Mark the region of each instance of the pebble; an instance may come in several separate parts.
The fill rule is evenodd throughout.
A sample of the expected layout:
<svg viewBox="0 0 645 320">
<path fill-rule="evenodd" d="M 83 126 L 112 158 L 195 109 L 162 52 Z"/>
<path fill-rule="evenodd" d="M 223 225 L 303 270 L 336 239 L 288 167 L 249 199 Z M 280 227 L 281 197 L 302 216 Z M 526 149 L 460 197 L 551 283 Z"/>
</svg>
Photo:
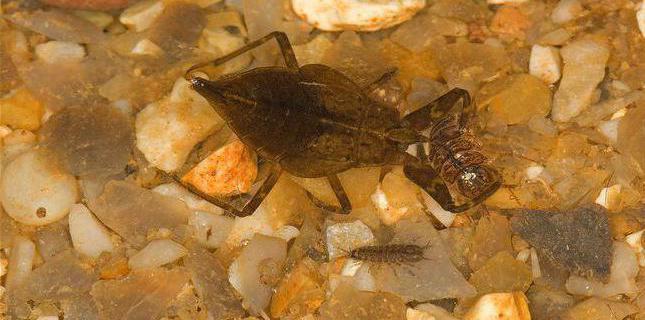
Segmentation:
<svg viewBox="0 0 645 320">
<path fill-rule="evenodd" d="M 521 39 L 525 38 L 525 33 L 531 23 L 527 15 L 522 12 L 519 8 L 510 5 L 500 7 L 495 13 L 491 21 L 490 30 L 501 35 L 508 36 Z"/>
<path fill-rule="evenodd" d="M 616 146 L 619 151 L 636 161 L 641 168 L 645 167 L 645 148 L 642 147 L 642 142 L 645 137 L 645 127 L 642 125 L 645 118 L 645 108 L 639 104 L 638 107 L 629 109 L 624 117 L 621 118 L 618 127 L 618 133 Z"/>
<path fill-rule="evenodd" d="M 122 12 L 119 18 L 120 22 L 137 32 L 143 31 L 150 27 L 154 23 L 156 18 L 162 14 L 165 8 L 164 1 L 158 0 L 144 0 L 133 5 Z"/>
<path fill-rule="evenodd" d="M 222 197 L 230 196 L 249 192 L 251 187 L 257 176 L 258 170 L 256 161 L 247 147 L 240 140 L 235 140 L 212 153 L 182 177 L 182 181 L 193 186 L 202 192 L 211 196 Z"/>
<path fill-rule="evenodd" d="M 395 0 L 377 1 L 371 0 L 367 1 L 351 0 L 292 0 L 291 4 L 294 11 L 298 16 L 310 24 L 319 29 L 327 31 L 353 30 L 358 31 L 375 31 L 393 26 L 408 20 L 418 11 L 425 7 L 426 0 Z"/>
<path fill-rule="evenodd" d="M 558 317 L 563 320 L 596 320 L 619 319 L 628 319 L 628 316 L 638 313 L 640 310 L 635 306 L 628 303 L 597 298 L 593 297 L 579 303 L 572 307 Z M 635 318 L 638 319 L 638 314 Z"/>
<path fill-rule="evenodd" d="M 76 63 L 82 61 L 86 54 L 84 47 L 78 43 L 62 41 L 50 41 L 36 45 L 34 50 L 37 58 L 51 64 L 58 63 Z"/>
<path fill-rule="evenodd" d="M 560 0 L 554 9 L 551 15 L 551 19 L 554 23 L 559 24 L 564 24 L 571 21 L 576 19 L 581 16 L 584 12 L 584 8 L 579 0 Z"/>
<path fill-rule="evenodd" d="M 360 247 L 376 244 L 376 239 L 369 227 L 362 222 L 358 220 L 350 223 L 337 223 L 326 228 L 326 240 L 329 259 L 332 260 L 338 257 L 346 256 L 353 250 Z"/>
<path fill-rule="evenodd" d="M 468 256 L 469 267 L 473 270 L 477 270 L 483 266 L 488 260 L 500 252 L 504 251 L 509 253 L 513 252 L 510 226 L 508 220 L 503 216 L 496 213 L 491 213 L 490 215 L 482 217 L 478 222 L 471 240 L 470 250 Z"/>
<path fill-rule="evenodd" d="M 131 54 L 135 55 L 154 56 L 160 56 L 163 54 L 163 50 L 157 45 L 153 42 L 148 39 L 143 39 L 138 42 L 134 46 L 131 51 Z"/>
<path fill-rule="evenodd" d="M 5 286 L 10 289 L 19 286 L 27 279 L 31 272 L 36 254 L 36 248 L 34 243 L 29 239 L 22 236 L 17 236 L 13 241 L 11 252 L 8 262 L 7 271 L 7 276 L 5 282 Z"/>
<path fill-rule="evenodd" d="M 201 245 L 207 248 L 211 248 L 212 249 L 220 247 L 228 237 L 235 223 L 234 219 L 226 216 L 218 215 L 209 212 L 197 211 L 193 211 L 189 220 L 189 225 L 193 227 L 193 238 Z"/>
<path fill-rule="evenodd" d="M 136 145 L 150 163 L 162 170 L 169 172 L 178 169 L 185 161 L 193 147 L 212 133 L 221 122 L 221 118 L 217 115 L 210 105 L 203 100 L 195 100 L 176 102 L 165 99 L 148 105 L 137 114 L 135 123 L 136 133 Z"/>
<path fill-rule="evenodd" d="M 523 292 L 513 292 L 511 293 L 490 293 L 483 296 L 468 310 L 463 319 L 466 320 L 530 320 L 531 316 L 528 305 L 528 300 Z"/>
<path fill-rule="evenodd" d="M 282 265 L 286 258 L 287 245 L 286 241 L 278 238 L 257 234 L 252 239 L 229 268 L 229 281 L 234 288 L 238 291 L 243 298 L 243 303 L 249 312 L 255 315 L 261 315 L 269 305 L 273 292 L 273 287 L 277 285 L 282 275 Z"/>
<path fill-rule="evenodd" d="M 151 240 L 145 247 L 130 258 L 128 262 L 130 269 L 134 270 L 159 267 L 163 265 L 171 263 L 179 259 L 188 253 L 187 249 L 174 241 L 167 239 Z"/>
<path fill-rule="evenodd" d="M 99 10 L 106 11 L 110 10 L 119 9 L 125 7 L 133 1 L 129 0 L 41 0 L 41 2 L 45 3 L 52 6 L 64 8 L 68 8 L 90 10 Z"/>
<path fill-rule="evenodd" d="M 527 74 L 519 74 L 507 78 L 492 82 L 481 89 L 479 99 L 484 99 L 480 105 L 484 105 L 488 104 L 488 109 L 495 118 L 509 125 L 526 122 L 535 116 L 547 116 L 551 109 L 551 91 L 547 85 L 534 76 Z"/>
<path fill-rule="evenodd" d="M 221 215 L 224 213 L 222 209 L 194 194 L 179 184 L 174 182 L 169 183 L 158 185 L 151 190 L 165 196 L 174 197 L 184 202 L 188 207 L 190 209 L 194 211 L 199 211 L 212 213 L 217 215 Z"/>
<path fill-rule="evenodd" d="M 318 272 L 316 264 L 310 258 L 305 258 L 298 263 L 293 269 L 280 283 L 276 289 L 271 301 L 270 310 L 271 318 L 294 317 L 299 317 L 314 313 L 325 300 L 325 289 L 323 279 Z"/>
<path fill-rule="evenodd" d="M 101 319 L 156 319 L 161 318 L 165 311 L 189 283 L 190 277 L 183 269 L 168 270 L 161 268 L 145 269 L 130 273 L 126 278 L 114 280 L 104 280 L 98 281 L 92 286 L 91 295 L 97 306 Z"/>
<path fill-rule="evenodd" d="M 615 211 L 620 208 L 620 194 L 622 186 L 620 184 L 616 184 L 609 187 L 602 188 L 599 194 L 595 200 L 595 203 L 604 207 L 609 211 Z"/>
<path fill-rule="evenodd" d="M 97 220 L 85 205 L 81 204 L 75 204 L 70 209 L 70 213 L 68 217 L 69 231 L 74 248 L 78 252 L 93 258 L 98 258 L 102 252 L 113 252 L 114 250 L 111 233 Z"/>
<path fill-rule="evenodd" d="M 561 49 L 561 53 L 564 64 L 562 79 L 553 99 L 553 108 L 551 117 L 554 121 L 561 122 L 567 122 L 579 114 L 589 106 L 592 101 L 593 93 L 597 86 L 603 78 L 605 74 L 605 69 L 609 56 L 609 50 L 603 46 L 591 40 L 582 39 L 572 42 Z"/>
<path fill-rule="evenodd" d="M 633 294 L 638 292 L 638 288 L 636 285 L 635 279 L 639 271 L 639 264 L 636 255 L 630 247 L 630 246 L 623 242 L 614 242 L 613 247 L 613 257 L 608 282 L 604 283 L 597 280 L 591 280 L 572 274 L 566 282 L 566 288 L 569 293 L 579 295 L 602 297 L 611 297 L 620 294 Z"/>
<path fill-rule="evenodd" d="M 636 16 L 638 27 L 642 35 L 645 37 L 645 2 L 641 2 L 641 4 L 637 6 Z"/>
<path fill-rule="evenodd" d="M 19 155 L 4 168 L 0 183 L 0 200 L 7 214 L 15 220 L 23 224 L 36 226 L 45 225 L 61 219 L 67 215 L 71 206 L 78 201 L 79 193 L 76 179 L 59 168 L 44 153 L 37 150 L 32 150 Z"/>
<path fill-rule="evenodd" d="M 535 44 L 531 49 L 529 64 L 529 73 L 548 84 L 553 84 L 559 80 L 561 76 L 561 61 L 559 51 L 557 48 L 550 46 L 543 46 Z"/>
<path fill-rule="evenodd" d="M 82 10 L 73 11 L 74 15 L 78 16 L 92 23 L 102 30 L 103 30 L 113 23 L 114 17 L 107 13 L 98 11 Z"/>
<path fill-rule="evenodd" d="M 26 87 L 20 87 L 11 93 L 0 98 L 0 114 L 3 114 L 0 118 L 0 124 L 8 126 L 13 129 L 37 130 L 41 124 L 41 118 L 45 111 L 41 102 L 34 97 Z"/>
<path fill-rule="evenodd" d="M 512 229 L 536 249 L 541 256 L 551 260 L 554 264 L 573 273 L 598 279 L 609 279 L 612 252 L 611 237 L 606 212 L 603 207 L 595 206 L 591 208 L 579 208 L 567 213 L 554 213 L 536 210 L 521 210 L 511 220 Z"/>
<path fill-rule="evenodd" d="M 630 234 L 625 237 L 625 241 L 634 251 L 637 255 L 639 266 L 645 267 L 645 249 L 643 246 L 643 242 L 642 240 L 645 230 L 641 230 Z"/>
<path fill-rule="evenodd" d="M 371 197 L 374 205 L 378 211 L 381 222 L 386 225 L 392 225 L 398 221 L 404 216 L 418 214 L 422 209 L 421 203 L 418 202 L 419 188 L 403 175 L 388 173 L 377 187 L 377 189 Z"/>
<path fill-rule="evenodd" d="M 348 284 L 341 283 L 338 287 L 324 303 L 319 310 L 320 316 L 319 320 L 367 320 L 371 319 L 390 320 L 406 320 L 406 309 L 405 303 L 399 296 L 385 292 L 374 292 L 360 291 Z"/>
<path fill-rule="evenodd" d="M 530 0 L 487 0 L 487 3 L 490 4 L 510 4 L 515 5 L 525 3 L 529 1 Z"/>
<path fill-rule="evenodd" d="M 241 318 L 246 314 L 238 298 L 234 288 L 231 285 L 228 280 L 226 269 L 216 255 L 203 247 L 195 246 L 190 246 L 188 255 L 184 258 L 184 262 L 191 275 L 191 279 L 197 293 L 202 300 L 207 309 L 210 316 L 214 319 L 226 319 Z"/>
<path fill-rule="evenodd" d="M 98 198 L 88 201 L 89 207 L 101 222 L 128 242 L 136 247 L 143 247 L 146 243 L 147 234 L 163 229 L 170 230 L 176 230 L 179 226 L 187 224 L 190 215 L 190 211 L 183 202 L 172 197 L 168 197 L 128 182 L 112 180 L 105 185 L 103 193 Z"/>
<path fill-rule="evenodd" d="M 513 257 L 512 255 L 505 251 L 501 251 L 490 259 L 480 268 L 470 276 L 469 281 L 477 290 L 478 294 L 483 294 L 497 292 L 519 291 L 523 292 L 527 290 L 532 282 L 532 272 L 529 266 Z"/>
</svg>

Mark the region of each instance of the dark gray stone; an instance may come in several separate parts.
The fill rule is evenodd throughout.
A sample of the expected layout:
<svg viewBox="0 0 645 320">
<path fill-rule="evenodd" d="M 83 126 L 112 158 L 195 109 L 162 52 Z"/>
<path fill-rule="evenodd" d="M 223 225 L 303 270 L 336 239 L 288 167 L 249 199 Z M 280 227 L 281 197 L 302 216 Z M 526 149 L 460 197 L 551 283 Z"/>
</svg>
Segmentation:
<svg viewBox="0 0 645 320">
<path fill-rule="evenodd" d="M 599 206 L 592 206 L 583 208 L 577 208 L 570 212 L 560 213 L 536 210 L 518 210 L 511 220 L 512 230 L 517 233 L 537 249 L 540 256 L 551 260 L 553 264 L 577 275 L 604 281 L 608 280 L 613 251 L 612 241 L 605 209 Z"/>
</svg>

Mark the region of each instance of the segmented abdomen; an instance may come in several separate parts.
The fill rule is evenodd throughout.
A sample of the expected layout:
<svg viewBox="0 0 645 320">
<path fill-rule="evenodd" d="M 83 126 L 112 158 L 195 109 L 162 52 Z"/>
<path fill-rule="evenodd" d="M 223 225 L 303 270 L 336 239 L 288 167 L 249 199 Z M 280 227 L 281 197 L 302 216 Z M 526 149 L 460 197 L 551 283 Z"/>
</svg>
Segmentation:
<svg viewBox="0 0 645 320">
<path fill-rule="evenodd" d="M 429 160 L 433 168 L 438 171 L 443 179 L 449 183 L 454 183 L 466 168 L 476 166 L 482 165 L 488 162 L 488 158 L 480 152 L 481 146 L 467 130 L 462 130 L 457 116 L 453 115 L 449 115 L 436 122 L 432 127 L 430 133 L 430 145 Z"/>
</svg>

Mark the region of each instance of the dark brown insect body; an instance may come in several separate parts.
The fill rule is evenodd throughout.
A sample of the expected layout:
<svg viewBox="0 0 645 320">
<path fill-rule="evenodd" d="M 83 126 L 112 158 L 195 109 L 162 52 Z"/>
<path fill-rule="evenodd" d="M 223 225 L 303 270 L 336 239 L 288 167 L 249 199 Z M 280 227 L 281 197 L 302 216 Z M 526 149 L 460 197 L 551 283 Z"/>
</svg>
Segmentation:
<svg viewBox="0 0 645 320">
<path fill-rule="evenodd" d="M 479 153 L 471 150 L 476 146 L 463 137 L 465 133 L 460 119 L 456 127 L 444 120 L 453 117 L 459 120 L 466 109 L 471 107 L 469 95 L 465 90 L 456 88 L 424 107 L 401 119 L 396 111 L 370 99 L 365 92 L 375 87 L 361 88 L 338 71 L 324 65 L 312 64 L 299 67 L 285 33 L 274 32 L 208 64 L 219 65 L 271 39 L 278 40 L 287 67 L 265 67 L 227 76 L 211 81 L 193 75 L 193 71 L 207 64 L 194 66 L 186 74 L 194 89 L 206 98 L 242 141 L 260 156 L 272 164 L 272 171 L 258 191 L 241 211 L 220 200 L 200 194 L 212 202 L 238 215 L 251 215 L 275 183 L 283 170 L 295 176 L 311 178 L 326 177 L 335 193 L 344 212 L 351 211 L 351 205 L 336 174 L 351 168 L 368 166 L 403 165 L 406 176 L 420 186 L 446 209 L 455 212 L 465 210 L 479 203 L 499 187 L 501 181 L 496 171 L 485 164 L 487 160 Z M 431 157 L 414 157 L 405 152 L 409 145 L 428 142 L 432 144 Z M 455 184 L 466 201 L 456 205 L 446 183 Z M 422 136 L 421 131 L 432 128 L 430 137 Z M 454 110 L 460 100 L 463 108 Z M 382 77 L 386 80 L 392 73 Z M 188 186 L 193 192 L 200 192 Z"/>
<path fill-rule="evenodd" d="M 366 246 L 355 249 L 350 252 L 348 256 L 351 258 L 358 260 L 381 263 L 411 263 L 420 261 L 424 259 L 424 253 L 425 247 L 409 244 L 387 244 L 389 245 L 373 246 Z"/>
</svg>

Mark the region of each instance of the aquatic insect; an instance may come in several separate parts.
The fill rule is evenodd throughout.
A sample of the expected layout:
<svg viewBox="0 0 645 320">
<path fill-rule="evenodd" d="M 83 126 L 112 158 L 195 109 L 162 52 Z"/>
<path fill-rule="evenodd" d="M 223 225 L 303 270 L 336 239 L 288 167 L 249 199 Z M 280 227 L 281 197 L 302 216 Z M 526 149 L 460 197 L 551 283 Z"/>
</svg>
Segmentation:
<svg viewBox="0 0 645 320">
<path fill-rule="evenodd" d="M 500 186 L 502 180 L 496 170 L 487 163 L 487 159 L 476 149 L 476 144 L 467 131 L 465 118 L 474 110 L 467 91 L 457 88 L 401 119 L 395 110 L 370 99 L 367 94 L 395 74 L 387 73 L 368 87 L 360 87 L 341 73 L 325 65 L 315 64 L 299 66 L 287 36 L 281 32 L 273 32 L 229 54 L 214 60 L 191 67 L 185 75 L 194 89 L 209 101 L 212 106 L 243 142 L 271 165 L 270 173 L 250 200 L 239 210 L 221 199 L 203 194 L 190 185 L 183 184 L 197 194 L 236 215 L 243 216 L 252 214 L 272 188 L 283 171 L 299 177 L 311 178 L 326 177 L 340 204 L 342 213 L 351 212 L 351 204 L 337 174 L 351 168 L 372 166 L 403 165 L 406 176 L 430 194 L 444 209 L 454 212 L 461 212 L 481 202 Z M 278 42 L 286 66 L 261 67 L 211 80 L 199 76 L 196 70 L 211 65 L 220 65 L 272 39 Z M 425 150 L 416 158 L 406 152 L 408 146 L 416 144 L 420 151 L 425 142 L 430 142 L 430 157 L 425 155 Z M 462 199 L 459 204 L 453 198 L 448 184 L 455 185 Z M 429 129 L 431 136 L 424 136 L 421 132 Z"/>
<path fill-rule="evenodd" d="M 417 262 L 425 259 L 424 255 L 424 251 L 428 246 L 421 246 L 410 244 L 389 244 L 385 245 L 374 245 L 359 247 L 349 252 L 348 257 L 358 260 L 381 263 L 397 263 L 401 264 Z"/>
</svg>

